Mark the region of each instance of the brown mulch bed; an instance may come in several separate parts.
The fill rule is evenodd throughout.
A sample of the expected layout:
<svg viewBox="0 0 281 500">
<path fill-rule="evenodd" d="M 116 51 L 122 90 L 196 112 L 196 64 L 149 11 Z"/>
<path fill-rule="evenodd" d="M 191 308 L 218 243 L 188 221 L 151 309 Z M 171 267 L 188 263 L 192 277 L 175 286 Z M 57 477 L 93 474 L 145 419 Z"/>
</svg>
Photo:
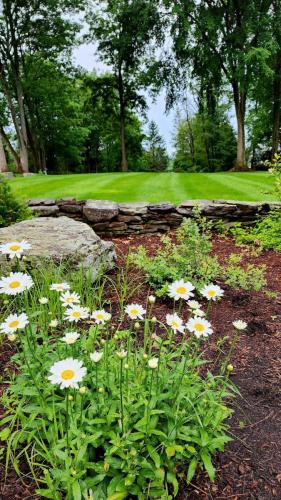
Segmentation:
<svg viewBox="0 0 281 500">
<path fill-rule="evenodd" d="M 251 499 L 262 500 L 281 499 L 281 449 L 280 445 L 281 429 L 280 383 L 281 371 L 281 255 L 271 250 L 254 257 L 248 255 L 244 263 L 267 264 L 267 289 L 278 293 L 276 298 L 262 292 L 252 292 L 238 291 L 224 286 L 225 294 L 224 299 L 212 308 L 210 318 L 216 332 L 208 342 L 208 355 L 212 357 L 215 352 L 215 344 L 219 337 L 232 335 L 232 321 L 239 318 L 248 322 L 248 330 L 242 332 L 231 361 L 234 366 L 234 371 L 231 377 L 241 394 L 234 403 L 234 412 L 231 422 L 231 430 L 234 440 L 226 446 L 225 453 L 218 454 L 216 460 L 217 474 L 215 483 L 211 483 L 204 473 L 199 474 L 193 484 L 187 488 L 183 480 L 177 499 L 182 500 L 187 498 L 203 500 L 216 499 L 238 500 Z M 0 482 L 2 478 L 2 491 L 0 485 L 0 498 L 4 500 L 18 500 L 38 498 L 34 493 L 34 485 L 17 477 L 11 470 L 4 485 L 4 467 L 0 466 Z M 159 235 L 151 236 L 134 236 L 113 239 L 117 249 L 119 266 L 123 264 L 124 258 L 128 251 L 142 244 L 153 254 L 160 244 Z M 230 240 L 218 237 L 213 240 L 214 252 L 223 263 L 231 253 L 242 251 Z M 163 319 L 172 306 L 169 300 L 159 300 L 155 310 L 158 318 Z M 9 366 L 9 359 L 12 351 L 6 343 L 0 347 L 0 361 L 3 369 Z M 149 289 L 146 285 L 137 289 L 133 298 L 137 301 L 144 301 L 149 293 Z M 137 285 L 140 279 L 140 273 L 133 271 L 130 279 Z"/>
</svg>

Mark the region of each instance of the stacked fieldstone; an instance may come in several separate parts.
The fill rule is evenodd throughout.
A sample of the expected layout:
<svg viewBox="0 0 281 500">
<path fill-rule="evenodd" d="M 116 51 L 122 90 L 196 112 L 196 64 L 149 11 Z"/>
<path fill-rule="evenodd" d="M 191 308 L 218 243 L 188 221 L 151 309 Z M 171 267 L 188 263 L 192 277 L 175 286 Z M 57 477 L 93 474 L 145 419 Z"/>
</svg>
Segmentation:
<svg viewBox="0 0 281 500">
<path fill-rule="evenodd" d="M 250 224 L 259 216 L 265 215 L 273 208 L 281 209 L 281 202 L 247 202 L 216 200 L 188 200 L 176 206 L 168 202 L 156 203 L 139 202 L 131 203 L 117 203 L 105 200 L 96 200 L 78 201 L 74 198 L 63 198 L 58 200 L 52 199 L 34 199 L 29 202 L 29 206 L 37 216 L 50 217 L 66 216 L 76 220 L 85 222 L 93 228 L 98 234 L 111 236 L 118 235 L 165 232 L 180 225 L 184 218 L 192 217 L 194 208 L 199 207 L 202 214 L 212 221 L 221 220 L 230 225 L 237 221 L 246 224 Z"/>
</svg>

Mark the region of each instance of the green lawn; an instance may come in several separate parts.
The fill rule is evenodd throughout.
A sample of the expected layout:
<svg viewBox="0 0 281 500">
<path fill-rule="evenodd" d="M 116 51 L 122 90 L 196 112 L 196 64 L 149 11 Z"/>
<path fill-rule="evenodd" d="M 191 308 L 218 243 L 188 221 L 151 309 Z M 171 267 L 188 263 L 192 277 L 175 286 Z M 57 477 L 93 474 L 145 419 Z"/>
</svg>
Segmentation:
<svg viewBox="0 0 281 500">
<path fill-rule="evenodd" d="M 46 197 L 55 198 L 72 196 L 78 199 L 107 199 L 120 202 L 125 201 L 147 201 L 151 202 L 166 201 L 178 203 L 188 199 L 222 199 L 255 201 L 274 200 L 274 194 L 272 194 L 273 178 L 266 172 L 238 173 L 225 172 L 221 173 L 130 173 L 76 174 L 56 176 L 51 176 L 18 177 L 10 181 L 13 191 L 18 195 L 26 199 Z"/>
</svg>

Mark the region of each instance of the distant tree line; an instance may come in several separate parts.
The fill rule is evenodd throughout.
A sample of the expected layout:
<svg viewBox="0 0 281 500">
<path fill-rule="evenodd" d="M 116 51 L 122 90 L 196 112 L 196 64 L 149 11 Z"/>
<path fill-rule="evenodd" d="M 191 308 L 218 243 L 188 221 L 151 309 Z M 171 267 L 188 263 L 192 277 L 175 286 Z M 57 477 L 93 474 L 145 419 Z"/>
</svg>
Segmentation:
<svg viewBox="0 0 281 500">
<path fill-rule="evenodd" d="M 69 172 L 96 172 L 138 170 L 161 171 L 173 169 L 179 171 L 195 171 L 246 170 L 251 156 L 253 165 L 259 163 L 259 158 L 273 156 L 280 146 L 281 74 L 281 0 L 178 0 L 174 2 L 166 0 L 43 0 L 0 0 L 0 171 L 12 169 L 22 173 L 45 171 L 58 173 Z M 167 109 L 178 108 L 174 141 L 175 156 L 169 159 L 165 144 L 154 121 L 144 127 L 147 105 L 145 95 L 157 96 L 161 89 L 166 89 Z M 72 50 L 81 42 L 95 43 L 99 57 L 109 68 L 105 74 L 90 73 L 72 64 Z M 85 23 L 82 37 L 81 26 L 77 21 L 82 15 Z M 230 122 L 231 111 L 236 122 L 235 132 Z"/>
</svg>

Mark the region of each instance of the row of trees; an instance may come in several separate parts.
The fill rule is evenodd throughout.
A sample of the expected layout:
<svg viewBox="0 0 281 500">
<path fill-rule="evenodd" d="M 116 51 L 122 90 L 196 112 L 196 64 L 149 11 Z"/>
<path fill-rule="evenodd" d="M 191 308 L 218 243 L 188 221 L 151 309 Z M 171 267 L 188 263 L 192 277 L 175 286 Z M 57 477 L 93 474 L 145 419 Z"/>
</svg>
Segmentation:
<svg viewBox="0 0 281 500">
<path fill-rule="evenodd" d="M 177 106 L 182 108 L 175 135 L 175 168 L 183 170 L 203 169 L 213 171 L 233 167 L 239 171 L 247 168 L 245 131 L 247 126 L 248 143 L 255 153 L 261 145 L 271 148 L 273 154 L 278 150 L 280 130 L 281 69 L 281 0 L 179 0 L 172 2 L 165 0 L 31 0 L 0 0 L 0 164 L 4 169 L 7 156 L 11 158 L 19 171 L 44 170 L 99 171 L 121 169 L 165 169 L 170 165 L 163 143 L 153 123 L 146 138 L 140 117 L 145 115 L 147 91 L 155 95 L 164 87 L 167 93 L 167 109 Z M 88 74 L 80 68 L 72 67 L 71 51 L 81 40 L 81 27 L 75 20 L 82 11 L 87 24 L 83 41 L 95 42 L 100 59 L 111 69 L 107 74 L 100 76 Z M 189 113 L 185 97 L 187 92 L 192 94 L 196 102 L 196 111 Z M 235 111 L 237 133 L 235 137 L 228 118 L 231 106 Z"/>
</svg>

